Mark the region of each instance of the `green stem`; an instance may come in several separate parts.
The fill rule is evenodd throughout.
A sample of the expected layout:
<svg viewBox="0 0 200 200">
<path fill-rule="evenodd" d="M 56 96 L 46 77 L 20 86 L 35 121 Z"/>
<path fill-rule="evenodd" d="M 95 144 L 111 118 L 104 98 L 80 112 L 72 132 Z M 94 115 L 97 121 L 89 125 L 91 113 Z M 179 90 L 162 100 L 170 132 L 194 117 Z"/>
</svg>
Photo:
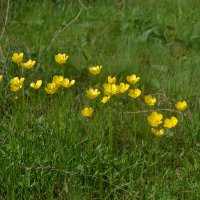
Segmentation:
<svg viewBox="0 0 200 200">
<path fill-rule="evenodd" d="M 136 132 L 137 134 L 136 127 L 136 115 L 134 111 L 135 109 L 135 104 L 133 100 L 133 126 L 134 140 L 135 145 L 136 143 Z"/>
<path fill-rule="evenodd" d="M 91 120 L 90 122 L 88 118 L 88 121 L 86 123 L 88 127 L 88 144 L 89 158 L 89 162 L 91 165 L 92 155 L 92 127 Z"/>
<path fill-rule="evenodd" d="M 110 152 L 111 153 L 113 153 L 113 129 L 112 125 L 113 113 L 112 107 L 110 107 L 109 114 L 109 142 L 110 148 L 109 146 Z"/>
<path fill-rule="evenodd" d="M 62 72 L 63 79 L 65 76 L 65 70 L 64 65 L 61 66 Z"/>
</svg>

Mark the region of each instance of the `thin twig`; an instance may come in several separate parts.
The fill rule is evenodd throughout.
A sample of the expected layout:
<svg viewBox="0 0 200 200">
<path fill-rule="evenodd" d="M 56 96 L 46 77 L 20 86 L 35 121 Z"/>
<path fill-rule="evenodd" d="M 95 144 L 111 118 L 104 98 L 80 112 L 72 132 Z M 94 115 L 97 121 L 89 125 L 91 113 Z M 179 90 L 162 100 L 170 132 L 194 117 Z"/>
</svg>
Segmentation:
<svg viewBox="0 0 200 200">
<path fill-rule="evenodd" d="M 60 34 L 61 33 L 72 24 L 78 19 L 82 11 L 82 7 L 80 10 L 74 19 L 73 19 L 68 23 L 63 26 L 63 25 L 55 32 L 52 38 L 50 43 L 46 49 L 44 53 L 41 57 L 41 59 L 39 59 L 38 64 L 36 68 L 36 70 L 38 70 L 42 61 L 44 60 L 46 56 L 50 49 L 51 49 L 52 45 L 56 39 Z"/>
<path fill-rule="evenodd" d="M 87 10 L 89 9 L 85 6 L 81 0 L 78 0 L 79 3 L 83 9 Z"/>
<path fill-rule="evenodd" d="M 181 115 L 181 121 L 183 121 L 183 113 L 179 111 L 171 109 L 158 109 L 154 110 L 143 110 L 135 112 L 131 112 L 129 111 L 125 112 L 121 112 L 121 113 L 128 114 L 136 114 L 145 113 L 157 111 L 162 111 L 175 112 Z M 185 116 L 186 118 L 186 115 Z"/>
<path fill-rule="evenodd" d="M 140 110 L 142 111 L 133 112 L 129 111 L 125 112 L 121 112 L 121 113 L 130 114 L 135 114 L 146 113 L 155 111 L 155 110 Z M 170 109 L 156 109 L 157 112 L 158 111 L 163 111 L 176 112 L 180 114 L 183 114 L 179 111 Z"/>
<path fill-rule="evenodd" d="M 2 13 L 1 13 L 3 24 L 4 24 L 2 32 L 0 36 L 0 40 L 1 40 L 4 34 L 6 28 L 5 28 L 8 20 L 8 16 L 10 4 L 10 1 L 8 0 L 7 3 L 7 7 L 6 12 L 5 21 L 4 21 Z"/>
<path fill-rule="evenodd" d="M 0 55 L 3 59 L 3 63 L 5 64 L 6 60 L 5 56 L 3 52 L 1 44 L 0 45 Z"/>
<path fill-rule="evenodd" d="M 0 13 L 2 20 L 3 25 L 2 30 L 0 37 L 0 41 L 1 41 L 6 30 L 6 27 L 8 19 L 10 5 L 10 1 L 8 0 L 7 3 L 7 8 L 6 10 L 5 21 L 3 15 L 2 10 L 0 10 Z M 1 42 L 0 44 L 0 54 L 3 59 L 3 60 L 4 66 L 6 62 L 6 58 L 2 48 Z"/>
</svg>

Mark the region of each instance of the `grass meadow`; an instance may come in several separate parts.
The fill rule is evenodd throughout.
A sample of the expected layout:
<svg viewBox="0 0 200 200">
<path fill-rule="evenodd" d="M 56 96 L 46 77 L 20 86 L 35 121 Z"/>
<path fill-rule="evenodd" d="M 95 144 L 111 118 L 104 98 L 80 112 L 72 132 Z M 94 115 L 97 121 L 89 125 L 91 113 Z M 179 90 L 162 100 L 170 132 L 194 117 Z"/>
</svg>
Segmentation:
<svg viewBox="0 0 200 200">
<path fill-rule="evenodd" d="M 189 200 L 200 199 L 200 36 L 200 5 L 198 0 L 159 0 L 33 0 L 0 0 L 0 73 L 3 77 L 0 83 L 0 199 L 4 200 L 33 199 L 70 199 L 74 200 L 87 199 L 168 200 L 184 199 Z M 111 95 L 110 100 L 106 103 L 101 102 L 105 92 L 104 85 L 107 81 L 107 76 L 116 77 L 118 86 L 122 82 L 128 84 L 126 77 L 134 74 L 141 78 L 138 83 L 130 85 L 129 90 L 137 88 L 141 89 L 141 95 L 136 98 L 132 98 L 128 95 L 128 91 Z M 163 114 L 163 120 L 175 115 L 178 120 L 177 126 L 173 128 L 164 128 L 165 133 L 161 136 L 155 136 L 151 131 L 147 118 L 154 111 Z M 75 80 L 75 84 L 69 88 L 60 88 L 53 94 L 48 94 L 45 89 L 55 75 Z M 23 63 L 30 59 L 37 61 L 32 69 L 26 69 L 12 61 L 13 53 L 24 53 Z M 11 80 L 15 77 L 24 77 L 23 87 L 19 87 L 19 91 L 11 91 Z M 150 107 L 145 104 L 144 95 L 152 94 L 156 99 L 156 104 Z M 65 64 L 59 65 L 55 60 L 55 56 L 59 53 L 69 55 Z M 90 88 L 98 89 L 100 95 L 92 100 L 88 98 L 86 91 Z M 175 106 L 178 101 L 187 101 L 187 109 L 183 112 L 178 111 Z M 84 117 L 81 111 L 86 107 L 90 107 L 94 110 L 91 117 Z M 42 80 L 42 87 L 38 90 L 32 89 L 29 84 L 38 80 Z M 98 75 L 93 75 L 88 69 L 93 66 L 102 66 L 101 71 Z"/>
</svg>

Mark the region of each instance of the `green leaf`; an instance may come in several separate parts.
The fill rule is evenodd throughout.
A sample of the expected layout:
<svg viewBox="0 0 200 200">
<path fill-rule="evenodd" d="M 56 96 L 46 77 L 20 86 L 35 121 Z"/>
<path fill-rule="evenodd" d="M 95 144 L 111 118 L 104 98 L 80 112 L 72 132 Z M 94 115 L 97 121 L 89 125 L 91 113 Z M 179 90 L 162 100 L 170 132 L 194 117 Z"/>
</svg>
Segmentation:
<svg viewBox="0 0 200 200">
<path fill-rule="evenodd" d="M 141 42 L 146 42 L 151 34 L 156 32 L 157 27 L 156 29 L 156 27 L 153 27 L 149 29 L 143 33 L 141 34 L 143 35 L 141 35 L 136 39 Z"/>
</svg>

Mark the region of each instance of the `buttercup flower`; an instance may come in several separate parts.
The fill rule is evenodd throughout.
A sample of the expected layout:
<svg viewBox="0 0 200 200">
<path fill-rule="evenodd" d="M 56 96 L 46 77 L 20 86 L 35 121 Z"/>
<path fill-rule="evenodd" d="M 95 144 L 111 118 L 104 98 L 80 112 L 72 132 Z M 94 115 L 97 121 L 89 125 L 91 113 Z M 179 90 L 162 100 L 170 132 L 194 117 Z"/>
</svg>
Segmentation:
<svg viewBox="0 0 200 200">
<path fill-rule="evenodd" d="M 110 96 L 104 96 L 102 100 L 100 101 L 105 104 L 106 103 L 110 100 Z"/>
<path fill-rule="evenodd" d="M 148 123 L 151 125 L 149 126 L 156 127 L 160 124 L 162 123 L 163 115 L 156 112 L 152 112 L 151 115 L 150 115 L 147 117 Z"/>
<path fill-rule="evenodd" d="M 30 85 L 30 87 L 34 89 L 34 90 L 38 90 L 41 86 L 42 84 L 42 80 L 38 80 L 35 84 L 33 81 Z"/>
<path fill-rule="evenodd" d="M 164 129 L 156 130 L 158 129 L 152 128 L 151 127 L 151 132 L 156 136 L 160 136 L 164 135 Z"/>
<path fill-rule="evenodd" d="M 105 83 L 104 85 L 103 83 L 104 91 L 105 95 L 110 96 L 115 95 L 118 91 L 117 85 L 115 84 Z"/>
<path fill-rule="evenodd" d="M 23 67 L 27 69 L 31 69 L 35 64 L 37 62 L 33 60 L 29 60 L 26 62 L 21 64 L 22 66 Z"/>
<path fill-rule="evenodd" d="M 22 88 L 24 80 L 26 79 L 23 77 L 19 79 L 18 77 L 14 77 L 14 78 L 10 80 L 10 87 L 11 91 L 16 92 Z"/>
<path fill-rule="evenodd" d="M 19 53 L 14 53 L 12 56 L 12 61 L 17 64 L 21 63 L 23 59 L 24 54 L 21 52 L 22 53 L 17 54 Z"/>
<path fill-rule="evenodd" d="M 154 106 L 156 102 L 156 98 L 151 95 L 146 95 L 144 98 L 145 103 L 149 106 Z"/>
<path fill-rule="evenodd" d="M 170 119 L 166 118 L 164 121 L 164 125 L 162 125 L 166 128 L 170 128 L 168 129 L 175 127 L 177 125 L 178 121 L 179 120 L 175 117 L 173 115 Z"/>
<path fill-rule="evenodd" d="M 129 96 L 135 99 L 136 98 L 140 96 L 141 94 L 141 90 L 139 89 L 130 89 L 128 95 Z"/>
<path fill-rule="evenodd" d="M 91 117 L 93 113 L 93 109 L 90 107 L 85 107 L 81 112 L 81 114 L 85 117 Z"/>
<path fill-rule="evenodd" d="M 58 53 L 60 54 L 55 55 L 55 60 L 58 64 L 62 65 L 61 64 L 67 63 L 66 62 L 69 56 L 65 55 L 67 54 L 62 54 Z"/>
<path fill-rule="evenodd" d="M 136 84 L 140 79 L 140 77 L 136 77 L 136 75 L 134 74 L 130 76 L 125 77 L 127 78 L 125 79 L 131 84 Z"/>
<path fill-rule="evenodd" d="M 1 73 L 0 77 L 0 81 L 1 83 L 3 79 L 3 75 Z"/>
<path fill-rule="evenodd" d="M 94 89 L 90 88 L 89 90 L 86 90 L 87 97 L 91 99 L 94 99 L 101 93 L 97 90 L 99 89 Z"/>
<path fill-rule="evenodd" d="M 114 76 L 115 77 L 108 76 L 108 83 L 113 84 L 117 83 L 116 82 L 116 77 Z"/>
<path fill-rule="evenodd" d="M 94 74 L 92 75 L 97 75 L 101 72 L 102 66 L 93 66 L 95 67 L 90 67 L 89 69 L 90 73 Z"/>
<path fill-rule="evenodd" d="M 46 88 L 45 86 L 45 91 L 49 94 L 53 94 L 57 92 L 58 88 L 58 85 L 55 83 L 48 83 Z"/>
<path fill-rule="evenodd" d="M 127 91 L 129 89 L 130 85 L 129 84 L 121 83 L 118 85 L 118 91 L 119 93 L 123 93 Z"/>
<path fill-rule="evenodd" d="M 175 106 L 177 109 L 178 110 L 182 112 L 187 108 L 187 102 L 185 101 L 180 101 L 176 103 Z"/>
<path fill-rule="evenodd" d="M 53 83 L 54 83 L 58 86 L 61 86 L 63 82 L 64 79 L 63 76 L 58 76 L 57 75 L 53 76 L 52 84 Z"/>
<path fill-rule="evenodd" d="M 61 83 L 62 86 L 66 88 L 69 88 L 75 84 L 75 80 L 71 80 L 71 82 L 68 78 L 64 78 L 62 82 Z"/>
</svg>

